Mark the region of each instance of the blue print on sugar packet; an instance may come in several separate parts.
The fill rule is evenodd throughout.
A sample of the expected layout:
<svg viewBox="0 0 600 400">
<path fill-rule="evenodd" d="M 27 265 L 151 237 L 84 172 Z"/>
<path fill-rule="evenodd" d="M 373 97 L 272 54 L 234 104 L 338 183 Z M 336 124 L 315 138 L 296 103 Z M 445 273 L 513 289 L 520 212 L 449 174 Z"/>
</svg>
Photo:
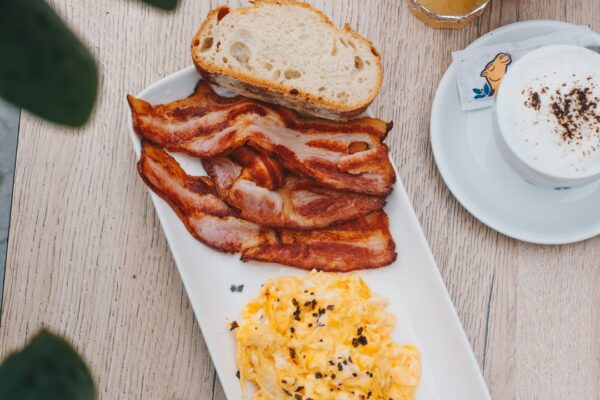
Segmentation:
<svg viewBox="0 0 600 400">
<path fill-rule="evenodd" d="M 487 97 L 492 97 L 493 95 L 491 88 L 488 83 L 485 83 L 484 87 L 480 89 L 478 88 L 474 88 L 473 91 L 475 94 L 474 99 L 479 99 Z"/>
<path fill-rule="evenodd" d="M 554 190 L 559 191 L 563 191 L 571 189 L 570 187 L 555 187 Z"/>
</svg>

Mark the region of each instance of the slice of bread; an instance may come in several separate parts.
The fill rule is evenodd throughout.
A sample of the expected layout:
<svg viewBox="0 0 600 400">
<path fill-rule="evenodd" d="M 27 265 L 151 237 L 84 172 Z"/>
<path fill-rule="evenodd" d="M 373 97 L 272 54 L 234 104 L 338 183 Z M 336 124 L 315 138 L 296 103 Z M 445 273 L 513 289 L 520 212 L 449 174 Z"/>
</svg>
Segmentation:
<svg viewBox="0 0 600 400">
<path fill-rule="evenodd" d="M 364 111 L 377 95 L 382 82 L 382 66 L 379 54 L 370 42 L 355 32 L 347 24 L 342 30 L 335 27 L 325 14 L 305 3 L 289 0 L 255 0 L 251 6 L 233 9 L 220 7 L 210 12 L 193 39 L 191 49 L 194 63 L 204 79 L 245 96 L 285 106 L 306 114 L 337 120 L 344 120 L 355 116 Z"/>
</svg>

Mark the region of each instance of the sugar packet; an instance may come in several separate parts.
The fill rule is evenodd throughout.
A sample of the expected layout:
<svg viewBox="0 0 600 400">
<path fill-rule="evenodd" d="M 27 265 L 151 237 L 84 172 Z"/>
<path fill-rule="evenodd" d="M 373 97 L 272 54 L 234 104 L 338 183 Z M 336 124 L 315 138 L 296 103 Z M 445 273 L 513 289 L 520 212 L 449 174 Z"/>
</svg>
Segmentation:
<svg viewBox="0 0 600 400">
<path fill-rule="evenodd" d="M 600 38 L 589 26 L 583 25 L 559 30 L 547 35 L 533 37 L 517 42 L 509 42 L 474 48 L 470 48 L 452 53 L 462 110 L 467 111 L 490 107 L 494 104 L 495 96 L 502 80 L 511 64 L 528 52 L 543 46 L 560 44 L 567 45 L 576 45 L 588 48 L 600 52 Z"/>
</svg>

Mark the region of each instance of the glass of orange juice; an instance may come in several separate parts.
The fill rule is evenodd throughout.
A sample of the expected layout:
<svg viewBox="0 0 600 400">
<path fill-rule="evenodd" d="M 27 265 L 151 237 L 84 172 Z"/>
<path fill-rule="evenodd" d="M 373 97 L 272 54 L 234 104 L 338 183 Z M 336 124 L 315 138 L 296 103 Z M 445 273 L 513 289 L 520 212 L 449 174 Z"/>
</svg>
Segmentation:
<svg viewBox="0 0 600 400">
<path fill-rule="evenodd" d="M 461 28 L 475 19 L 483 12 L 490 0 L 408 0 L 410 9 L 412 13 L 429 25 L 435 28 L 452 28 L 454 29 Z"/>
</svg>

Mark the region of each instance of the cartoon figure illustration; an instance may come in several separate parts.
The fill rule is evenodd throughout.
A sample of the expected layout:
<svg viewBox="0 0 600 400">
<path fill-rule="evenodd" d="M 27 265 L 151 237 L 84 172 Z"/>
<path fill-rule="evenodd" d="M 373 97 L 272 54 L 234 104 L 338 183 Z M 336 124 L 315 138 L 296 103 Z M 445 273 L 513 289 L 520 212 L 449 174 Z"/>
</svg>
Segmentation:
<svg viewBox="0 0 600 400">
<path fill-rule="evenodd" d="M 481 77 L 486 78 L 487 83 L 491 90 L 490 97 L 497 93 L 497 89 L 498 90 L 503 78 L 507 71 L 508 65 L 510 65 L 512 61 L 510 54 L 504 53 L 498 53 L 495 57 L 491 62 L 489 62 L 481 73 Z"/>
</svg>

